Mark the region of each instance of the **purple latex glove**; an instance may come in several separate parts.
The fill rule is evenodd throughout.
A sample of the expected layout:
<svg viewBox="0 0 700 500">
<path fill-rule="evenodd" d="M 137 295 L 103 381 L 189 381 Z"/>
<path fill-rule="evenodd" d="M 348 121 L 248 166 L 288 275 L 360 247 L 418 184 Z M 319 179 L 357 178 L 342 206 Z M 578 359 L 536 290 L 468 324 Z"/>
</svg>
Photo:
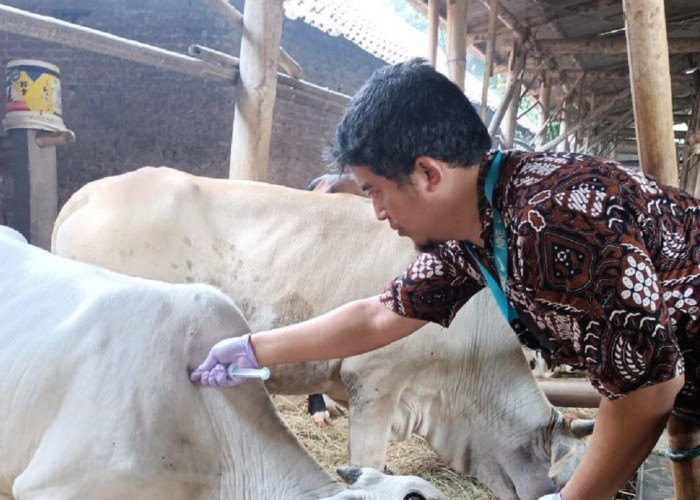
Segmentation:
<svg viewBox="0 0 700 500">
<path fill-rule="evenodd" d="M 202 386 L 215 387 L 228 387 L 238 385 L 246 379 L 238 377 L 229 377 L 227 373 L 227 365 L 233 365 L 238 368 L 259 368 L 259 366 L 250 341 L 250 334 L 239 337 L 224 339 L 213 346 L 204 362 L 197 367 L 190 375 L 191 382 L 199 382 Z"/>
</svg>

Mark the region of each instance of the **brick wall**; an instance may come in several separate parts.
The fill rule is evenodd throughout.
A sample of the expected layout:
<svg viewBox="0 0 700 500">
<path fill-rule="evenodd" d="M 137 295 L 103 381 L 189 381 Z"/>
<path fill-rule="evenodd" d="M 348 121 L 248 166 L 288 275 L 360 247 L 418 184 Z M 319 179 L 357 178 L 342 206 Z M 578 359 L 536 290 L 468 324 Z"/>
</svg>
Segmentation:
<svg viewBox="0 0 700 500">
<path fill-rule="evenodd" d="M 78 136 L 75 144 L 58 148 L 59 204 L 63 203 L 78 188 L 91 180 L 148 165 L 167 165 L 202 175 L 221 177 L 227 176 L 235 89 L 219 81 L 202 79 L 25 37 L 0 32 L 0 66 L 2 70 L 11 59 L 38 59 L 60 66 L 64 122 Z M 5 0 L 3 4 L 41 14 L 55 16 L 85 26 L 185 54 L 189 44 L 196 43 L 235 55 L 239 53 L 240 35 L 221 20 L 199 0 Z M 324 169 L 320 154 L 330 140 L 341 111 L 337 106 L 310 106 L 279 98 L 275 104 L 270 161 L 270 182 L 300 187 Z M 285 19 L 281 44 L 303 67 L 307 81 L 351 95 L 371 73 L 383 63 L 342 38 L 329 36 L 302 22 Z M 4 149 L 0 153 L 0 207 L 12 205 L 13 188 L 7 165 L 9 153 Z"/>
</svg>

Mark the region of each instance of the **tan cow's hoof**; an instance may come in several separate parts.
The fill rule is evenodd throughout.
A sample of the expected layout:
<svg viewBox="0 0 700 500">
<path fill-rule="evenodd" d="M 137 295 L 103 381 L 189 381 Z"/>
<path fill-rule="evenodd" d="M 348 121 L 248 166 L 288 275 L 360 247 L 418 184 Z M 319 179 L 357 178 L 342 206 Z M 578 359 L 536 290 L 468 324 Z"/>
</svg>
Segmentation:
<svg viewBox="0 0 700 500">
<path fill-rule="evenodd" d="M 321 412 L 313 413 L 312 418 L 317 427 L 325 427 L 331 425 L 331 419 L 329 411 L 325 411 Z"/>
</svg>

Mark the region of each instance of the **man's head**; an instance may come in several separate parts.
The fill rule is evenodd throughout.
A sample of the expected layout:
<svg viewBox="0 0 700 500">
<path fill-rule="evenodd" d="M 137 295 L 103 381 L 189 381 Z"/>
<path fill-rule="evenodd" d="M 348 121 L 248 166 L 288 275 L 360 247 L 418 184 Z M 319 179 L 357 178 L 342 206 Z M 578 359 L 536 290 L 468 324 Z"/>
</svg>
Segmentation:
<svg viewBox="0 0 700 500">
<path fill-rule="evenodd" d="M 403 183 L 414 169 L 415 160 L 421 156 L 427 156 L 447 163 L 455 167 L 467 167 L 478 163 L 491 144 L 487 130 L 463 92 L 447 78 L 418 58 L 377 70 L 351 100 L 336 130 L 334 145 L 330 151 L 330 157 L 342 171 L 347 166 L 367 166 L 374 174 Z"/>
</svg>

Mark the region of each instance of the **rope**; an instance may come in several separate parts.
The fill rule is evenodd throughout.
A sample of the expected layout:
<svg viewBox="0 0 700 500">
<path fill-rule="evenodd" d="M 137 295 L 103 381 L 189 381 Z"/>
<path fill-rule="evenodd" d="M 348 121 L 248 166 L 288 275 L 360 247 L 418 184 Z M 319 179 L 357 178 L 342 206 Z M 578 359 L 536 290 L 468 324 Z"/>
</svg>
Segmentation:
<svg viewBox="0 0 700 500">
<path fill-rule="evenodd" d="M 690 449 L 684 449 L 678 450 L 668 449 L 665 454 L 668 459 L 675 462 L 681 462 L 691 460 L 700 457 L 700 446 Z"/>
</svg>

